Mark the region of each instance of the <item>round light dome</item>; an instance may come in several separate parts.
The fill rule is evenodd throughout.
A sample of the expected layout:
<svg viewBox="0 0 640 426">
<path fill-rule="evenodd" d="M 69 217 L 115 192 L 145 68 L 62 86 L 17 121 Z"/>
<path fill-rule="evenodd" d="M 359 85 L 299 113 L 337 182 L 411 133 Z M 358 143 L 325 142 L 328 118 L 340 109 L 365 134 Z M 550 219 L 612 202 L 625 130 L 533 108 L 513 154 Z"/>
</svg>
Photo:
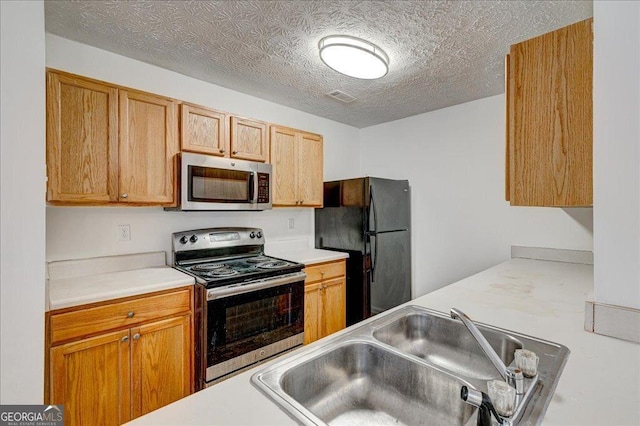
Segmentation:
<svg viewBox="0 0 640 426">
<path fill-rule="evenodd" d="M 329 36 L 320 40 L 319 44 L 320 56 L 323 62 L 328 66 L 336 71 L 349 76 L 361 79 L 376 79 L 382 77 L 387 74 L 388 70 L 389 59 L 385 52 L 375 45 L 364 40 L 348 36 Z"/>
</svg>

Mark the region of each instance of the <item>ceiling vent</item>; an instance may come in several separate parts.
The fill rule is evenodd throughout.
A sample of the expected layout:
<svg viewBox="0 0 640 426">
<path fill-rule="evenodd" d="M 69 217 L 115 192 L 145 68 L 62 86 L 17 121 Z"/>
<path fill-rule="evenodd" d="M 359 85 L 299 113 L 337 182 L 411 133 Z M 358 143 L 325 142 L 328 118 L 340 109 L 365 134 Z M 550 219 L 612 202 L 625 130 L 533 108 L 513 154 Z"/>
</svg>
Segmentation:
<svg viewBox="0 0 640 426">
<path fill-rule="evenodd" d="M 333 90 L 327 94 L 328 96 L 333 98 L 343 103 L 347 104 L 353 102 L 357 100 L 358 99 L 350 95 L 339 90 Z"/>
</svg>

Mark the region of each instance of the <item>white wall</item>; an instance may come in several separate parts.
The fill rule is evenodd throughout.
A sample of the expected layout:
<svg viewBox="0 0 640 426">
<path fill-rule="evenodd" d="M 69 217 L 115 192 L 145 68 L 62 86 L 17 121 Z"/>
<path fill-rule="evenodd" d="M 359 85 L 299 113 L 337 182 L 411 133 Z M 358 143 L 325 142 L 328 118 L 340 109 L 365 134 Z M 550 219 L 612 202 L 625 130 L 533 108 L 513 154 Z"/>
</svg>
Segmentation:
<svg viewBox="0 0 640 426">
<path fill-rule="evenodd" d="M 594 6 L 594 228 L 594 294 L 596 302 L 640 309 L 640 2 L 618 1 L 595 1 Z"/>
<path fill-rule="evenodd" d="M 128 58 L 46 33 L 46 66 L 211 107 L 233 113 L 322 134 L 324 138 L 324 180 L 338 179 L 358 174 L 359 154 L 358 129 L 208 83 Z M 47 260 L 54 260 L 160 250 L 170 253 L 170 234 L 175 231 L 218 226 L 258 226 L 264 229 L 267 240 L 305 238 L 313 240 L 313 209 L 276 209 L 264 212 L 206 213 L 166 212 L 159 208 L 63 208 L 47 207 Z M 131 242 L 118 242 L 116 230 L 119 224 L 131 224 Z M 295 230 L 288 230 L 286 226 L 288 218 L 295 218 Z"/>
<path fill-rule="evenodd" d="M 0 138 L 0 236 L 0 404 L 34 404 L 43 402 L 44 370 L 44 312 L 45 292 L 44 288 L 45 190 L 45 157 L 44 153 L 45 117 L 44 98 L 45 94 L 43 68 L 45 59 L 44 6 L 42 1 L 24 2 L 0 2 L 1 29 L 0 40 L 0 87 L 1 99 Z"/>
<path fill-rule="evenodd" d="M 504 164 L 505 130 L 504 94 L 368 128 L 361 130 L 361 170 L 366 175 L 409 179 L 412 190 L 412 218 L 414 297 L 429 292 L 510 258 L 510 245 L 592 250 L 593 221 L 591 208 L 575 209 L 510 207 L 504 199 Z"/>
</svg>

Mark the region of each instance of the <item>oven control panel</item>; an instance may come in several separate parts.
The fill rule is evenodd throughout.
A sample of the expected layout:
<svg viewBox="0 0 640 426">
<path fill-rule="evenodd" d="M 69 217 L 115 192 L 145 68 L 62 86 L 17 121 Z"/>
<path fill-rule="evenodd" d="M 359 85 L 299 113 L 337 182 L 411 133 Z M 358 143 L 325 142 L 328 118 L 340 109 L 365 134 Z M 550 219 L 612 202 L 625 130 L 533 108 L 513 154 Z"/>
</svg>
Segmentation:
<svg viewBox="0 0 640 426">
<path fill-rule="evenodd" d="M 264 245 L 264 235 L 262 229 L 258 228 L 209 228 L 187 231 L 177 232 L 172 235 L 173 251 L 174 253 L 186 251 L 210 249 L 221 249 L 231 247 Z"/>
<path fill-rule="evenodd" d="M 268 173 L 257 173 L 258 178 L 257 180 L 258 184 L 257 203 L 270 203 L 270 182 Z"/>
</svg>

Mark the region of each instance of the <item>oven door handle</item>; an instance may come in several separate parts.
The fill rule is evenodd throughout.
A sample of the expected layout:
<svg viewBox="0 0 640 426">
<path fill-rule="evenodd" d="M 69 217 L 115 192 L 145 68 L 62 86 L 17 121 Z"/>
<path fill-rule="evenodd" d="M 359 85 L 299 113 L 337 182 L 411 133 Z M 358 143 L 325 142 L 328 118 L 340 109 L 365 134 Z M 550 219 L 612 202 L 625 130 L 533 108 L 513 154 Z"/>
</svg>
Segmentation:
<svg viewBox="0 0 640 426">
<path fill-rule="evenodd" d="M 209 301 L 242 294 L 258 290 L 266 289 L 282 285 L 290 284 L 306 280 L 306 274 L 303 272 L 294 273 L 285 275 L 275 278 L 270 278 L 249 283 L 241 283 L 207 290 L 207 301 Z"/>
</svg>

